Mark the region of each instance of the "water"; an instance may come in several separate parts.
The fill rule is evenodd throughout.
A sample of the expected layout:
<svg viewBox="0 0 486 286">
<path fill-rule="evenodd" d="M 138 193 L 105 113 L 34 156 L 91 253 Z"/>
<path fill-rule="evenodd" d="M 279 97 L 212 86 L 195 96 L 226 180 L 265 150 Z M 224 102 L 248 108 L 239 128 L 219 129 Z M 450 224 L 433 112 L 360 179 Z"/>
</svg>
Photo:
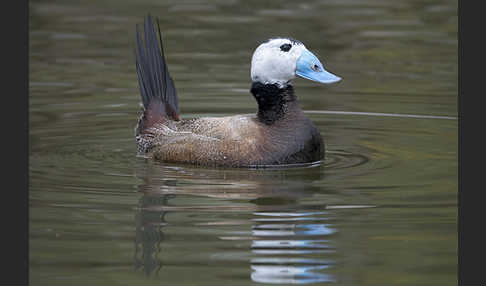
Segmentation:
<svg viewBox="0 0 486 286">
<path fill-rule="evenodd" d="M 449 1 L 237 1 L 66 1 L 30 1 L 29 64 L 29 279 L 31 285 L 259 285 L 267 284 L 392 285 L 457 285 L 457 125 L 457 1 Z M 136 24 L 141 24 L 147 11 L 160 19 L 170 71 L 179 93 L 182 117 L 217 116 L 255 112 L 256 104 L 250 94 L 249 66 L 252 52 L 261 41 L 274 36 L 291 36 L 301 41 L 321 59 L 327 69 L 344 80 L 328 87 L 298 78 L 293 83 L 303 109 L 318 127 L 326 143 L 326 159 L 320 165 L 298 168 L 263 170 L 222 169 L 159 163 L 135 156 L 134 129 L 140 108 L 133 54 Z"/>
</svg>

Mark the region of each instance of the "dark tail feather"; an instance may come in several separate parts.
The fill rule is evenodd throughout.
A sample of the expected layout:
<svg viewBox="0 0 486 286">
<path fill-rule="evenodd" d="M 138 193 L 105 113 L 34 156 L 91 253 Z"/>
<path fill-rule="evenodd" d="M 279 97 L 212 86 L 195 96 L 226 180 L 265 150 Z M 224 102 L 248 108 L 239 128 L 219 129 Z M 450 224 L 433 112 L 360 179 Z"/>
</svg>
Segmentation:
<svg viewBox="0 0 486 286">
<path fill-rule="evenodd" d="M 179 120 L 178 100 L 175 86 L 168 70 L 165 60 L 163 49 L 162 38 L 158 21 L 157 22 L 160 44 L 160 48 L 157 39 L 157 37 L 152 19 L 150 15 L 145 18 L 144 27 L 144 41 L 142 41 L 137 24 L 136 38 L 137 46 L 135 50 L 135 61 L 141 97 L 145 111 L 141 122 L 144 126 L 139 126 L 142 130 L 149 127 L 158 122 L 162 122 L 168 119 Z"/>
</svg>

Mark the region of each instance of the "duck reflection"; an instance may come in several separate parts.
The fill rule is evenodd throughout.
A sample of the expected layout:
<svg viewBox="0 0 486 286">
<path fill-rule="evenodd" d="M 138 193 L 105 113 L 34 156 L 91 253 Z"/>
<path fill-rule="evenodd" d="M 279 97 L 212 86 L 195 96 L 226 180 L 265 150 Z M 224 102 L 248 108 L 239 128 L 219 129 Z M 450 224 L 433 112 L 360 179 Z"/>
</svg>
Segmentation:
<svg viewBox="0 0 486 286">
<path fill-rule="evenodd" d="M 195 223 L 195 228 L 203 225 L 220 226 L 243 225 L 249 229 L 245 232 L 237 231 L 225 231 L 224 235 L 214 234 L 214 240 L 242 242 L 249 243 L 249 249 L 239 258 L 250 262 L 251 280 L 255 282 L 278 284 L 288 283 L 299 284 L 336 281 L 334 276 L 325 272 L 333 267 L 332 255 L 335 251 L 333 244 L 332 237 L 336 230 L 332 224 L 332 217 L 325 211 L 310 211 L 297 203 L 299 199 L 313 196 L 319 188 L 314 188 L 313 183 L 322 177 L 322 170 L 318 167 L 308 170 L 304 169 L 264 171 L 252 170 L 180 168 L 157 164 L 149 161 L 141 163 L 137 169 L 137 176 L 144 182 L 137 187 L 142 196 L 139 201 L 139 207 L 136 213 L 135 268 L 142 269 L 147 275 L 156 274 L 163 268 L 161 248 L 165 238 L 163 230 L 167 223 L 174 225 L 178 222 L 166 222 L 166 215 L 171 212 L 223 213 L 237 211 L 243 214 L 240 219 L 221 219 Z M 172 199 L 187 196 L 200 196 L 225 200 L 225 204 L 209 205 L 181 205 L 181 200 L 171 203 Z"/>
<path fill-rule="evenodd" d="M 328 269 L 335 263 L 330 259 L 325 259 L 326 255 L 335 252 L 330 237 L 336 231 L 328 221 L 329 217 L 326 212 L 309 212 L 295 211 L 293 212 L 256 212 L 253 220 L 255 223 L 252 227 L 253 238 L 252 243 L 252 253 L 257 255 L 251 259 L 251 267 L 253 271 L 251 278 L 254 282 L 267 283 L 283 283 L 300 284 L 322 282 L 335 282 L 334 276 L 317 271 Z"/>
<path fill-rule="evenodd" d="M 161 196 L 142 196 L 140 199 L 138 209 L 135 216 L 136 233 L 135 240 L 135 261 L 134 265 L 136 270 L 141 269 L 148 275 L 154 272 L 159 272 L 161 265 L 158 255 L 160 254 L 160 244 L 164 239 L 164 233 L 162 232 L 162 228 L 165 224 L 165 218 L 166 212 L 157 210 L 151 211 L 151 206 L 155 206 L 166 205 L 171 195 L 165 195 Z"/>
</svg>

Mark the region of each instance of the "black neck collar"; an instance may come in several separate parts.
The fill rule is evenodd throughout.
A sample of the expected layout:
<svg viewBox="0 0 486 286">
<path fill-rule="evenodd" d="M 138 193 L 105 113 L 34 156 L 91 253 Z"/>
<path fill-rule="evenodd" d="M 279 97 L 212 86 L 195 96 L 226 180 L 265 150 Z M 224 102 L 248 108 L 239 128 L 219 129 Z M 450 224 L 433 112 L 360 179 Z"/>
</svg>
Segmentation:
<svg viewBox="0 0 486 286">
<path fill-rule="evenodd" d="M 263 84 L 259 82 L 253 82 L 250 91 L 255 98 L 258 104 L 258 111 L 257 116 L 262 122 L 268 125 L 272 124 L 285 116 L 285 115 L 288 110 L 289 104 L 296 101 L 293 88 L 291 84 L 288 84 L 283 87 L 280 87 L 276 84 Z"/>
</svg>

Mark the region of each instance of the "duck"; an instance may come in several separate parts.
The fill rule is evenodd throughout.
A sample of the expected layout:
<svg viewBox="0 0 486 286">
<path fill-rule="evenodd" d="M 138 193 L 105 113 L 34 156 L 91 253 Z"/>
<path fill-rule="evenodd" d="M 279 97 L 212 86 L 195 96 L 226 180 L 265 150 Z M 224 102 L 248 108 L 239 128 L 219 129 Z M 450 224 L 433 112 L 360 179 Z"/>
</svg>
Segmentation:
<svg viewBox="0 0 486 286">
<path fill-rule="evenodd" d="M 158 40 L 154 22 L 150 14 L 144 18 L 143 31 L 143 41 L 137 24 L 136 29 L 135 63 L 141 99 L 141 112 L 135 128 L 137 155 L 166 163 L 186 164 L 219 167 L 249 167 L 306 164 L 324 161 L 325 145 L 320 132 L 300 107 L 291 81 L 298 76 L 313 81 L 324 84 L 339 82 L 341 78 L 327 71 L 319 59 L 298 40 L 288 37 L 271 38 L 261 43 L 253 52 L 250 71 L 251 85 L 249 92 L 257 102 L 256 114 L 248 114 L 213 117 L 182 118 L 179 112 L 178 97 L 174 82 L 169 73 L 165 57 L 159 23 L 157 18 Z"/>
</svg>

